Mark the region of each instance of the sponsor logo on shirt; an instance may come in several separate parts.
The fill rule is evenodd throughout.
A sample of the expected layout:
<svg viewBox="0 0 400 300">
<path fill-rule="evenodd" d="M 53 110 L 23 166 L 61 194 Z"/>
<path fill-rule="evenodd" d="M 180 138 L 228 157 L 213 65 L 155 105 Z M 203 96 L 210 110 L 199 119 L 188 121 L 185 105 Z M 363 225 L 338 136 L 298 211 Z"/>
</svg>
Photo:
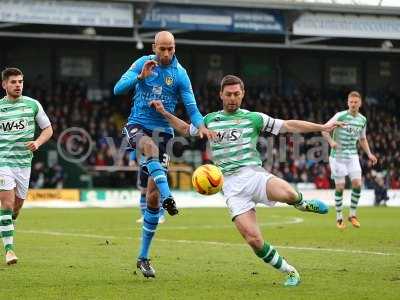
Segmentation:
<svg viewBox="0 0 400 300">
<path fill-rule="evenodd" d="M 243 134 L 243 129 L 241 128 L 237 128 L 235 129 L 228 129 L 217 131 L 217 138 L 216 143 L 221 144 L 234 143 L 240 141 Z"/>
<path fill-rule="evenodd" d="M 0 121 L 0 131 L 7 132 L 12 132 L 19 131 L 23 130 L 27 128 L 28 122 L 26 119 L 19 119 L 21 120 L 16 120 Z"/>
<path fill-rule="evenodd" d="M 353 136 L 358 136 L 362 130 L 362 128 L 357 126 L 346 125 L 345 130 Z"/>
</svg>

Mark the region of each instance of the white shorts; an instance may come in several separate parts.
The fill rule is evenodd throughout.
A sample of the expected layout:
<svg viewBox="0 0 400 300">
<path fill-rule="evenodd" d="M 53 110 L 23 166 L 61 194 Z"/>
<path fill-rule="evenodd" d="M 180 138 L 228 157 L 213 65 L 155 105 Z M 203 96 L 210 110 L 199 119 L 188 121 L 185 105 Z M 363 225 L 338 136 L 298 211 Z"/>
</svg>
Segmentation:
<svg viewBox="0 0 400 300">
<path fill-rule="evenodd" d="M 11 190 L 16 189 L 16 196 L 24 200 L 25 200 L 28 192 L 31 168 L 18 168 L 0 167 L 0 190 L 4 190 L 8 191 Z"/>
<path fill-rule="evenodd" d="M 362 173 L 358 155 L 356 155 L 349 158 L 345 158 L 329 157 L 329 162 L 331 170 L 331 175 L 332 179 L 334 179 L 336 183 L 341 183 L 345 182 L 345 176 L 349 176 L 351 180 L 356 179 L 361 179 L 361 175 Z"/>
<path fill-rule="evenodd" d="M 230 211 L 232 218 L 244 213 L 254 208 L 258 202 L 271 206 L 275 205 L 276 202 L 267 200 L 266 185 L 269 180 L 275 176 L 267 172 L 264 168 L 256 166 L 242 167 L 238 172 L 231 175 L 225 175 L 224 177 L 223 192 L 226 203 Z"/>
</svg>

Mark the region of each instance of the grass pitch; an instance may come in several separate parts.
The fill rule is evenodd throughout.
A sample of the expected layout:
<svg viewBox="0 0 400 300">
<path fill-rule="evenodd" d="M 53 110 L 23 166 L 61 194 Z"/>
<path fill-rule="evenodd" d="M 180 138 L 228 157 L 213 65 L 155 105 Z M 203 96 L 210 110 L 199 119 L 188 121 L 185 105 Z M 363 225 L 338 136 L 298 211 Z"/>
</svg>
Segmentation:
<svg viewBox="0 0 400 300">
<path fill-rule="evenodd" d="M 139 216 L 138 208 L 122 209 L 24 209 L 17 224 L 16 237 L 16 253 L 20 260 L 16 266 L 0 265 L 0 299 L 234 299 L 400 299 L 400 208 L 359 208 L 361 228 L 357 230 L 349 225 L 343 233 L 336 229 L 333 208 L 328 216 L 303 213 L 291 208 L 259 208 L 257 214 L 265 238 L 298 269 L 302 277 L 302 284 L 295 288 L 283 288 L 284 275 L 264 263 L 255 256 L 236 231 L 228 215 L 227 209 L 220 208 L 196 209 L 183 209 L 178 217 L 167 217 L 167 222 L 159 227 L 151 251 L 152 262 L 156 272 L 156 279 L 146 279 L 140 274 L 136 274 L 136 258 L 139 246 L 140 226 L 134 222 Z"/>
</svg>

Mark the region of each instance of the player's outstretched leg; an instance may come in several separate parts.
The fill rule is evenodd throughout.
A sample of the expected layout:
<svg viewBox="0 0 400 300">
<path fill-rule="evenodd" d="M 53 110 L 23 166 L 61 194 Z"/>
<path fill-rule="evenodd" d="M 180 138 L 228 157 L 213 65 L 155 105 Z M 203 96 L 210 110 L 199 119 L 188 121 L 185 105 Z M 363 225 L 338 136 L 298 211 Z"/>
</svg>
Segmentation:
<svg viewBox="0 0 400 300">
<path fill-rule="evenodd" d="M 170 215 L 174 215 L 178 214 L 178 209 L 176 208 L 176 204 L 171 194 L 168 184 L 167 177 L 164 170 L 161 165 L 158 159 L 154 158 L 150 158 L 146 161 L 146 165 L 150 175 L 153 179 L 156 184 L 158 189 L 160 193 L 160 197 L 162 206 Z"/>
<path fill-rule="evenodd" d="M 328 206 L 323 202 L 319 200 L 304 200 L 302 194 L 296 191 L 289 183 L 282 179 L 274 177 L 269 179 L 266 186 L 267 198 L 271 201 L 276 201 L 286 203 L 293 206 L 297 209 L 302 211 L 306 211 L 315 213 L 324 214 L 328 213 Z"/>
<path fill-rule="evenodd" d="M 145 211 L 144 216 L 142 228 L 142 235 L 141 248 L 139 256 L 137 262 L 137 267 L 142 273 L 146 277 L 155 277 L 155 272 L 148 258 L 150 246 L 156 230 L 158 224 L 159 214 L 159 208 L 153 209 L 148 207 Z"/>
<path fill-rule="evenodd" d="M 14 252 L 13 242 L 14 228 L 13 222 L 12 219 L 12 210 L 1 209 L 0 212 L 0 231 L 6 254 L 5 256 L 6 262 L 9 265 L 17 263 L 18 258 L 16 256 Z"/>
</svg>

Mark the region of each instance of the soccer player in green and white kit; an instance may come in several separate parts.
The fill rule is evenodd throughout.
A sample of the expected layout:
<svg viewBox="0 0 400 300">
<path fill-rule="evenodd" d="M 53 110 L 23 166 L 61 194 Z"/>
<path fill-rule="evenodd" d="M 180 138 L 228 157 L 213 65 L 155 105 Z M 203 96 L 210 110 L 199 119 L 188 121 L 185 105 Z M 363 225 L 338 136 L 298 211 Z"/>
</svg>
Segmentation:
<svg viewBox="0 0 400 300">
<path fill-rule="evenodd" d="M 227 75 L 221 80 L 220 97 L 223 103 L 223 110 L 211 113 L 204 117 L 204 122 L 207 128 L 217 133 L 217 138 L 210 142 L 214 164 L 221 168 L 224 175 L 223 193 L 234 223 L 239 231 L 258 257 L 280 271 L 288 275 L 284 286 L 297 286 L 300 282 L 300 276 L 296 269 L 280 256 L 275 248 L 264 240 L 256 220 L 255 207 L 257 203 L 263 203 L 271 206 L 278 202 L 287 203 L 302 211 L 307 211 L 324 214 L 328 212 L 328 208 L 323 202 L 316 200 L 307 201 L 303 199 L 302 194 L 298 192 L 287 182 L 269 173 L 261 167 L 262 163 L 256 145 L 259 135 L 263 132 L 275 134 L 286 132 L 297 132 L 330 131 L 338 126 L 341 122 L 333 122 L 322 125 L 304 121 L 275 119 L 263 113 L 251 112 L 240 108 L 241 103 L 244 96 L 244 85 L 241 79 L 232 75 Z M 184 134 L 196 135 L 197 129 L 165 111 L 161 101 L 151 101 L 151 105 L 167 119 L 174 128 Z"/>
<path fill-rule="evenodd" d="M 32 152 L 35 151 L 51 137 L 53 132 L 50 122 L 41 105 L 38 101 L 22 95 L 23 87 L 23 74 L 18 68 L 7 68 L 2 73 L 2 87 L 6 92 L 6 96 L 0 100 L 0 199 L 1 203 L 0 216 L 0 233 L 4 246 L 6 254 L 5 258 L 8 265 L 15 264 L 18 259 L 14 252 L 14 245 L 13 241 L 14 229 L 13 220 L 16 219 L 26 197 L 29 185 L 30 174 L 31 168 Z M 38 138 L 34 141 L 35 125 L 35 121 L 42 130 Z"/>
<path fill-rule="evenodd" d="M 343 230 L 346 226 L 343 220 L 343 216 L 342 212 L 343 206 L 343 191 L 345 187 L 345 177 L 349 176 L 352 187 L 350 210 L 348 219 L 354 227 L 359 228 L 360 223 L 356 215 L 356 210 L 360 196 L 361 190 L 361 175 L 362 173 L 360 165 L 357 147 L 357 141 L 360 141 L 360 145 L 366 153 L 373 165 L 377 164 L 377 158 L 371 152 L 366 136 L 366 127 L 367 119 L 359 112 L 362 102 L 360 94 L 355 91 L 349 93 L 348 98 L 348 110 L 343 111 L 336 113 L 329 122 L 338 121 L 346 122 L 346 126 L 342 128 L 336 128 L 333 132 L 333 137 L 327 132 L 322 133 L 323 137 L 327 140 L 331 147 L 329 162 L 331 170 L 332 178 L 335 182 L 335 195 L 336 217 L 336 224 L 339 229 Z"/>
</svg>

